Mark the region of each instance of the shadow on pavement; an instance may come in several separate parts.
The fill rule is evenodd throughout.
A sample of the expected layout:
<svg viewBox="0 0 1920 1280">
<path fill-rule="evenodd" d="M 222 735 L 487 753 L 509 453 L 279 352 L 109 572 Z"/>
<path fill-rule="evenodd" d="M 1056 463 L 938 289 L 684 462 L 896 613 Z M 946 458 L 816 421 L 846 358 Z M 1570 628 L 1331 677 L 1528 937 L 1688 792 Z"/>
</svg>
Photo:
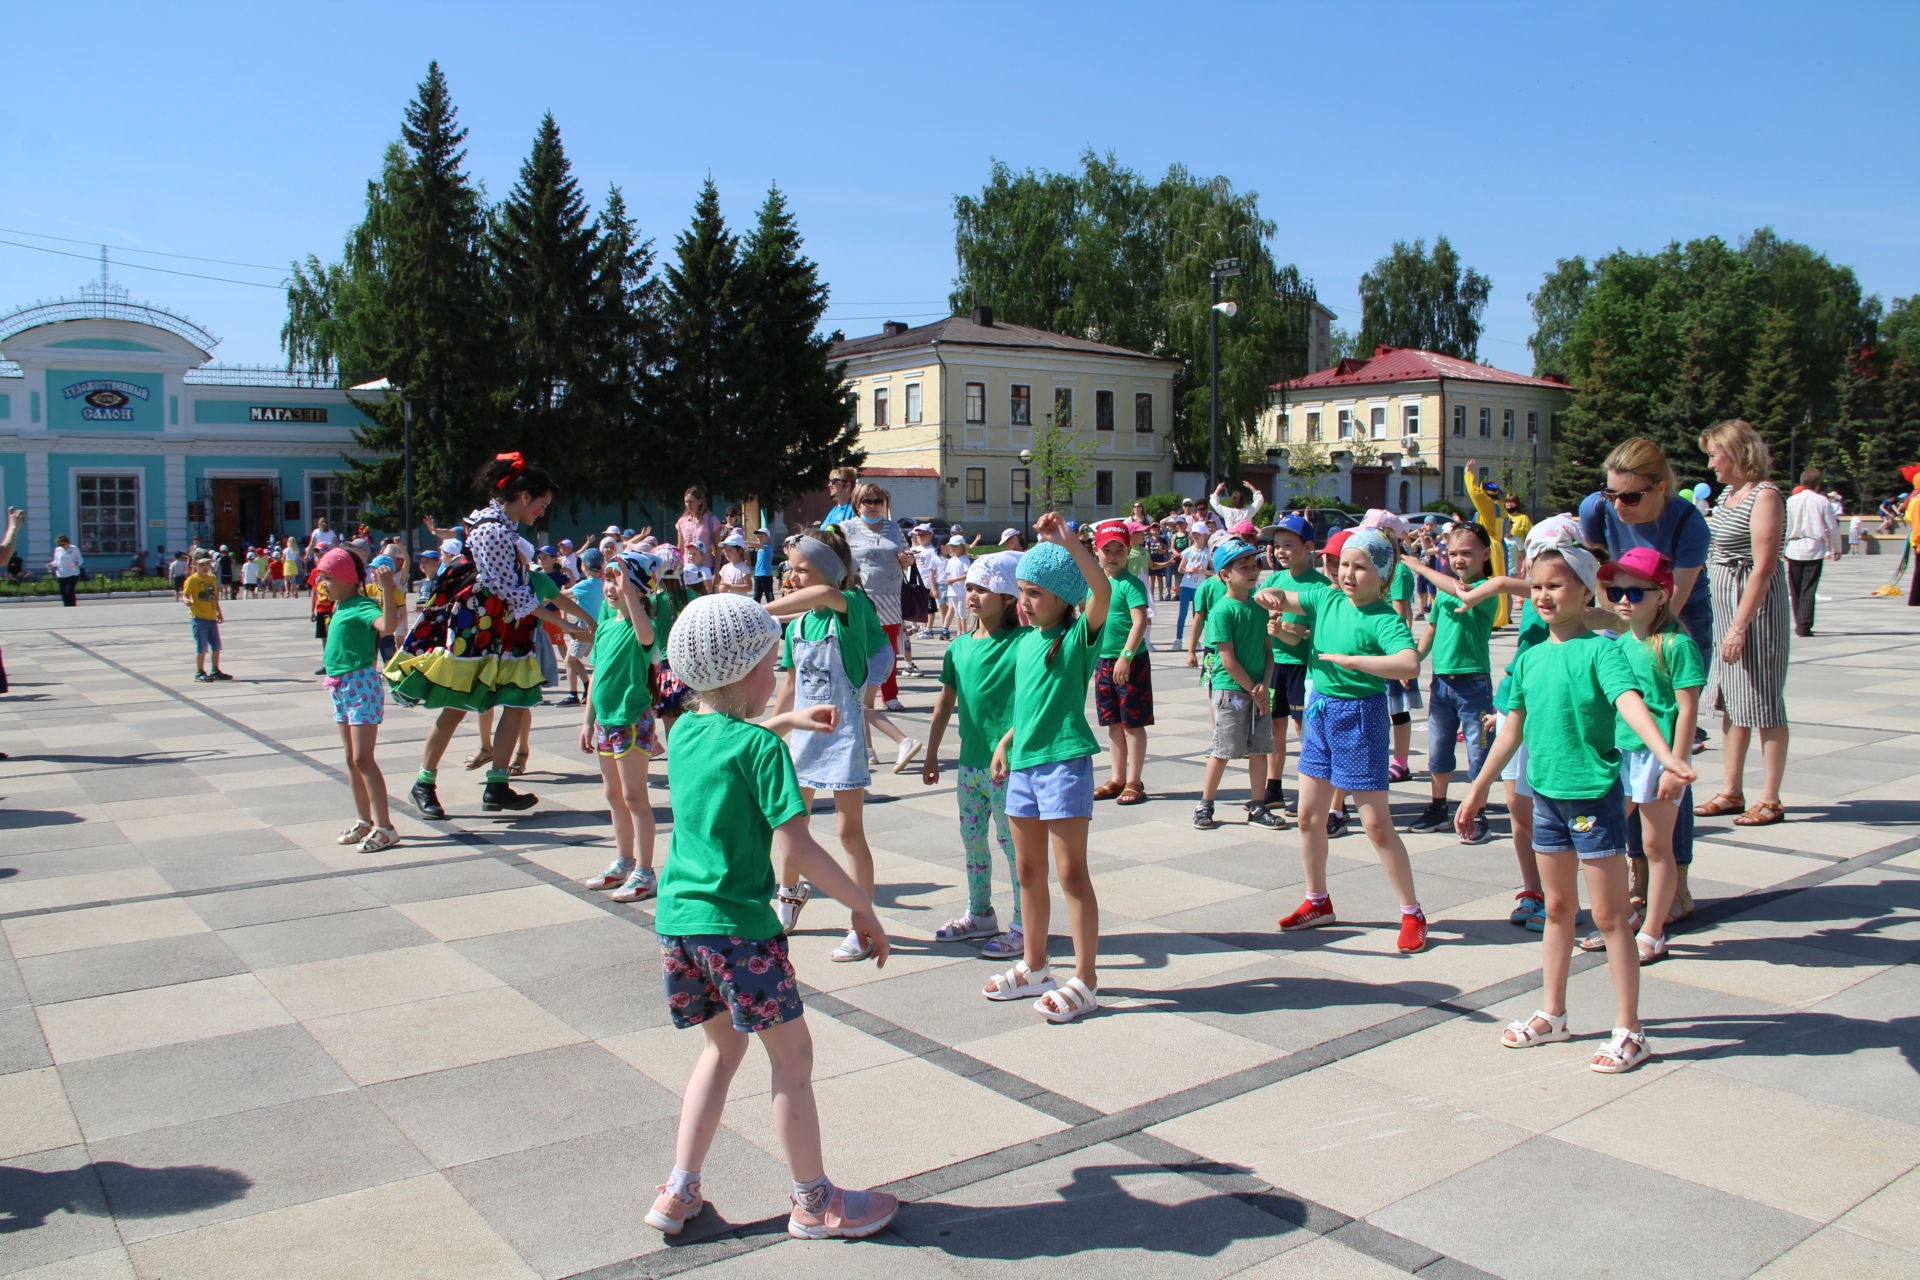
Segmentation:
<svg viewBox="0 0 1920 1280">
<path fill-rule="evenodd" d="M 1661 1057 L 1670 1060 L 1703 1059 L 1744 1056 L 1757 1057 L 1811 1056 L 1842 1057 L 1858 1051 L 1883 1048 L 1898 1048 L 1908 1065 L 1920 1075 L 1920 1016 L 1907 1016 L 1882 1022 L 1817 1011 L 1795 1011 L 1776 1014 L 1715 1015 L 1692 1018 L 1647 1019 L 1648 1026 L 1670 1036 L 1712 1038 L 1716 1043 L 1688 1049 L 1661 1051 Z"/>
<path fill-rule="evenodd" d="M 146 1168 L 117 1161 L 99 1161 L 63 1171 L 46 1172 L 0 1165 L 0 1233 L 12 1233 L 39 1227 L 56 1211 L 123 1218 L 157 1218 L 182 1214 L 243 1198 L 254 1183 L 250 1177 L 235 1170 L 203 1165 Z"/>
</svg>

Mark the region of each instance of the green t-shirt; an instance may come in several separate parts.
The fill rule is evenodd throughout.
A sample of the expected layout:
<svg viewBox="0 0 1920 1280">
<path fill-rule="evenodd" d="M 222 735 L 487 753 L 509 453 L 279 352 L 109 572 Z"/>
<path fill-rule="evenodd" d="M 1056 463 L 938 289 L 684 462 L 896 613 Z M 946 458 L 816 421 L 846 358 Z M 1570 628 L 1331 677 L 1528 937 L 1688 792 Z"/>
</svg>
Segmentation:
<svg viewBox="0 0 1920 1280">
<path fill-rule="evenodd" d="M 1631 665 L 1619 645 L 1592 631 L 1565 642 L 1536 644 L 1515 661 L 1511 686 L 1512 710 L 1525 712 L 1524 737 L 1529 747 L 1526 781 L 1542 796 L 1565 801 L 1600 798 L 1619 782 L 1620 756 L 1615 744 L 1617 715 L 1614 705 L 1623 694 L 1638 690 Z"/>
<path fill-rule="evenodd" d="M 1132 627 L 1131 609 L 1136 607 L 1144 609 L 1148 607 L 1148 599 L 1144 583 L 1129 569 L 1117 577 L 1110 578 L 1111 596 L 1107 620 L 1100 634 L 1097 657 L 1104 659 L 1116 659 L 1120 656 Z M 1147 643 L 1143 635 L 1143 649 Z"/>
<path fill-rule="evenodd" d="M 784 640 L 782 666 L 793 668 L 792 646 L 796 628 L 801 639 L 816 642 L 825 639 L 831 630 L 837 629 L 843 667 L 852 686 L 859 689 L 867 684 L 868 665 L 871 657 L 889 643 L 879 623 L 872 601 L 861 589 L 846 590 L 847 612 L 843 617 L 828 608 L 817 608 L 788 624 Z"/>
<path fill-rule="evenodd" d="M 339 676 L 374 665 L 377 657 L 377 634 L 373 626 L 383 613 L 381 603 L 367 596 L 357 596 L 336 604 L 329 623 L 324 652 L 325 673 L 329 676 Z"/>
<path fill-rule="evenodd" d="M 1678 715 L 1676 690 L 1702 687 L 1707 682 L 1705 665 L 1697 644 L 1685 630 L 1676 628 L 1652 639 L 1659 641 L 1660 662 L 1656 662 L 1653 642 L 1641 640 L 1630 631 L 1620 636 L 1617 643 L 1627 658 L 1638 686 L 1666 741 L 1672 746 Z M 1645 742 L 1616 715 L 1616 746 L 1620 751 L 1646 750 Z"/>
<path fill-rule="evenodd" d="M 1297 591 L 1308 584 L 1331 585 L 1328 577 L 1310 568 L 1302 573 L 1280 570 L 1270 573 L 1260 585 L 1260 590 L 1276 589 L 1286 591 Z M 1307 661 L 1312 649 L 1312 639 L 1290 645 L 1270 635 L 1270 650 L 1274 663 L 1286 665 L 1302 665 Z M 1309 620 L 1303 613 L 1282 613 L 1281 617 L 1284 621 L 1297 625 L 1307 625 Z"/>
<path fill-rule="evenodd" d="M 1237 600 L 1228 592 L 1208 614 L 1205 623 L 1205 639 L 1218 655 L 1217 646 L 1223 642 L 1231 644 L 1235 659 L 1249 678 L 1256 683 L 1265 682 L 1268 651 L 1267 623 L 1271 616 L 1266 609 L 1250 600 Z M 1208 683 L 1214 690 L 1238 690 L 1243 688 L 1231 675 L 1225 663 L 1216 659 Z"/>
<path fill-rule="evenodd" d="M 1097 748 L 1086 718 L 1087 691 L 1096 663 L 1097 635 L 1089 635 L 1084 614 L 1064 630 L 1027 629 L 1016 649 L 1015 691 L 1009 766 L 1016 769 L 1092 756 Z M 1050 665 L 1046 658 L 1057 636 L 1062 640 Z"/>
<path fill-rule="evenodd" d="M 1497 710 L 1504 712 L 1512 710 L 1511 697 L 1513 675 L 1520 656 L 1536 645 L 1545 642 L 1549 637 L 1549 629 L 1529 600 L 1523 600 L 1514 656 L 1505 669 L 1503 679 L 1495 691 L 1494 705 Z"/>
<path fill-rule="evenodd" d="M 1210 611 L 1225 592 L 1225 584 L 1216 573 L 1206 577 L 1195 590 L 1195 595 L 1191 608 L 1196 615 L 1203 615 Z"/>
<path fill-rule="evenodd" d="M 1396 561 L 1395 571 L 1390 581 L 1388 596 L 1390 603 L 1411 603 L 1415 596 L 1416 588 L 1415 573 L 1403 562 Z"/>
<path fill-rule="evenodd" d="M 1138 546 L 1130 546 L 1126 566 L 1126 572 L 1137 577 L 1147 571 L 1149 564 L 1149 548 L 1143 543 Z"/>
<path fill-rule="evenodd" d="M 1313 651 L 1308 664 L 1314 691 L 1321 695 L 1354 699 L 1365 698 L 1385 690 L 1385 679 L 1328 663 L 1323 655 L 1383 656 L 1416 647 L 1410 629 L 1386 599 L 1363 606 L 1355 606 L 1338 587 L 1329 583 L 1304 585 L 1297 593 L 1313 632 Z"/>
<path fill-rule="evenodd" d="M 1459 599 L 1445 592 L 1436 591 L 1432 619 L 1435 632 L 1431 650 L 1432 670 L 1437 675 L 1491 674 L 1490 637 L 1499 605 L 1499 596 L 1490 596 L 1470 609 L 1462 609 Z"/>
<path fill-rule="evenodd" d="M 596 723 L 610 727 L 632 725 L 651 709 L 651 700 L 648 689 L 648 675 L 653 656 L 653 647 L 639 643 L 632 623 L 620 614 L 611 603 L 603 603 L 595 634 L 592 652 L 594 672 L 590 687 L 590 698 Z"/>
<path fill-rule="evenodd" d="M 538 601 L 543 604 L 554 599 L 562 590 L 552 577 L 543 571 L 535 570 L 528 574 L 530 589 Z"/>
<path fill-rule="evenodd" d="M 955 691 L 961 745 L 958 763 L 964 767 L 982 769 L 990 767 L 993 750 L 1013 719 L 1016 660 L 1020 643 L 1030 628 L 1015 626 L 993 634 L 969 633 L 954 640 L 945 653 L 940 678 L 942 686 Z"/>
<path fill-rule="evenodd" d="M 668 767 L 674 818 L 669 855 L 660 876 L 655 932 L 666 937 L 717 935 L 765 941 L 782 933 L 770 901 L 776 888 L 771 859 L 771 832 L 805 810 L 788 746 L 771 730 L 718 713 L 685 714 L 675 725 Z"/>
</svg>

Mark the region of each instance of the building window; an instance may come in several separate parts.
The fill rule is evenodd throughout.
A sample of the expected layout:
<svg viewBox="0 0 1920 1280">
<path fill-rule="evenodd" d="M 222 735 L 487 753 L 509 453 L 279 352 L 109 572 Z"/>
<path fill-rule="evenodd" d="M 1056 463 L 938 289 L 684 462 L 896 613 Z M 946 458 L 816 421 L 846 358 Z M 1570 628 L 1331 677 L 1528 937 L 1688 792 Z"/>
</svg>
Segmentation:
<svg viewBox="0 0 1920 1280">
<path fill-rule="evenodd" d="M 1538 438 L 1538 421 L 1539 415 L 1537 411 L 1527 411 L 1527 438 L 1531 441 Z"/>
<path fill-rule="evenodd" d="M 140 477 L 136 475 L 81 475 L 76 476 L 78 507 L 77 533 L 79 549 L 83 554 L 131 555 L 140 549 Z"/>
<path fill-rule="evenodd" d="M 1135 393 L 1135 431 L 1140 432 L 1150 432 L 1154 431 L 1153 418 L 1153 396 L 1149 393 Z"/>
<path fill-rule="evenodd" d="M 1483 438 L 1491 438 L 1491 409 L 1483 406 L 1479 411 L 1478 420 L 1479 436 Z"/>
<path fill-rule="evenodd" d="M 983 382 L 967 382 L 965 386 L 965 422 L 970 425 L 984 425 L 986 416 L 986 388 Z"/>
<path fill-rule="evenodd" d="M 1455 406 L 1453 413 L 1453 435 L 1457 437 L 1464 437 L 1466 433 L 1466 408 L 1462 406 Z"/>
<path fill-rule="evenodd" d="M 1418 403 L 1403 406 L 1403 437 L 1411 439 L 1418 436 L 1420 427 L 1420 412 Z"/>
<path fill-rule="evenodd" d="M 882 387 L 874 389 L 874 406 L 873 425 L 877 428 L 886 429 L 890 424 L 890 393 L 888 388 Z"/>
<path fill-rule="evenodd" d="M 1399 485 L 1399 509 L 1403 512 L 1409 510 L 1410 498 L 1410 487 L 1409 482 L 1402 480 Z"/>
<path fill-rule="evenodd" d="M 1056 387 L 1054 393 L 1054 419 L 1058 424 L 1070 425 L 1073 421 L 1074 395 L 1072 388 Z"/>
<path fill-rule="evenodd" d="M 846 403 L 848 416 L 847 421 L 850 426 L 858 429 L 859 423 L 859 417 L 860 399 L 857 393 L 848 396 Z"/>
<path fill-rule="evenodd" d="M 1465 495 L 1465 466 L 1457 464 L 1452 467 L 1452 494 L 1457 497 Z"/>
<path fill-rule="evenodd" d="M 918 424 L 922 422 L 922 383 L 910 383 L 905 386 L 905 424 Z"/>
<path fill-rule="evenodd" d="M 1135 499 L 1144 499 L 1153 492 L 1154 474 L 1151 470 L 1137 470 L 1135 478 Z"/>
<path fill-rule="evenodd" d="M 1510 408 L 1503 410 L 1502 421 L 1502 437 L 1508 439 L 1514 438 L 1516 411 Z"/>
<path fill-rule="evenodd" d="M 1549 414 L 1549 440 L 1556 440 L 1560 436 L 1562 415 L 1557 412 Z"/>
<path fill-rule="evenodd" d="M 308 486 L 309 524 L 314 525 L 321 516 L 327 518 L 331 529 L 344 532 L 358 525 L 360 514 L 359 504 L 348 501 L 341 476 L 310 476 Z"/>
<path fill-rule="evenodd" d="M 1370 408 L 1370 431 L 1372 439 L 1384 439 L 1387 434 L 1387 410 L 1383 405 Z"/>
<path fill-rule="evenodd" d="M 1013 384 L 1010 393 L 1010 421 L 1013 426 L 1031 426 L 1031 386 L 1022 384 Z"/>
<path fill-rule="evenodd" d="M 1276 419 L 1276 439 L 1280 442 L 1290 442 L 1291 434 L 1290 414 L 1286 412 L 1280 412 Z"/>
<path fill-rule="evenodd" d="M 1308 441 L 1315 441 L 1320 438 L 1321 416 L 1320 412 L 1308 412 L 1307 417 L 1306 433 Z"/>
<path fill-rule="evenodd" d="M 1114 393 L 1109 390 L 1097 390 L 1095 394 L 1096 416 L 1096 431 L 1115 431 L 1115 412 Z"/>
<path fill-rule="evenodd" d="M 1342 408 L 1338 413 L 1338 438 L 1343 440 L 1350 439 L 1353 434 L 1353 420 L 1352 411 Z"/>
<path fill-rule="evenodd" d="M 1492 481 L 1491 467 L 1487 465 L 1481 465 L 1476 468 L 1480 484 L 1483 488 Z"/>
<path fill-rule="evenodd" d="M 1109 470 L 1100 470 L 1095 472 L 1095 506 L 1111 507 L 1114 501 L 1114 473 Z"/>
<path fill-rule="evenodd" d="M 968 467 L 965 473 L 965 502 L 970 505 L 983 505 L 986 500 L 986 472 L 984 467 Z"/>
<path fill-rule="evenodd" d="M 1030 501 L 1031 471 L 1026 468 L 1015 468 L 1010 471 L 1010 501 L 1017 504 L 1024 504 Z"/>
</svg>

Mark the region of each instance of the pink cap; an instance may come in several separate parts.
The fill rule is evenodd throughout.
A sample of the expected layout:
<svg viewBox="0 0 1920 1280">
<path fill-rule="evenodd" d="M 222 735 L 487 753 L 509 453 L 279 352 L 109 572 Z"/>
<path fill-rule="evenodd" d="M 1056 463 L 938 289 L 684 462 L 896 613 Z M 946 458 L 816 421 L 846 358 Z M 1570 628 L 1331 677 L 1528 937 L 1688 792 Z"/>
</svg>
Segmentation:
<svg viewBox="0 0 1920 1280">
<path fill-rule="evenodd" d="M 1249 520 L 1243 520 L 1232 525 L 1228 531 L 1237 536 L 1250 539 L 1257 535 L 1256 526 Z"/>
<path fill-rule="evenodd" d="M 324 553 L 317 562 L 312 579 L 315 583 L 321 574 L 346 582 L 357 582 L 361 580 L 360 562 L 353 552 L 341 547 L 335 547 Z"/>
<path fill-rule="evenodd" d="M 1623 572 L 1650 581 L 1671 597 L 1674 589 L 1672 562 L 1668 557 L 1650 547 L 1636 547 L 1624 552 L 1616 561 L 1600 566 L 1597 576 L 1602 581 L 1611 581 L 1617 572 Z"/>
</svg>

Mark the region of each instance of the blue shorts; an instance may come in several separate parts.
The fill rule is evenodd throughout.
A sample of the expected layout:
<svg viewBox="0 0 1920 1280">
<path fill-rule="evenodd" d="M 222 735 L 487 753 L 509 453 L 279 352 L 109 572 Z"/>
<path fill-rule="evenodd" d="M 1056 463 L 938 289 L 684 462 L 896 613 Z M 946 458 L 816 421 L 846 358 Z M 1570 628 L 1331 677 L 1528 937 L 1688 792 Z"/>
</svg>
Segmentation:
<svg viewBox="0 0 1920 1280">
<path fill-rule="evenodd" d="M 1658 789 L 1665 769 L 1650 750 L 1640 749 L 1621 752 L 1621 782 L 1625 800 L 1637 804 L 1651 803 L 1658 799 Z"/>
<path fill-rule="evenodd" d="M 1389 786 L 1390 720 L 1385 691 L 1360 699 L 1324 695 L 1317 692 L 1310 695 L 1304 718 L 1297 765 L 1299 776 L 1329 781 L 1336 787 L 1351 792 L 1384 791 Z"/>
<path fill-rule="evenodd" d="M 213 619 L 193 618 L 190 622 L 197 655 L 210 652 L 219 653 L 222 649 L 218 621 Z"/>
<path fill-rule="evenodd" d="M 1006 793 L 1006 812 L 1008 817 L 1047 820 L 1092 817 L 1094 784 L 1091 757 L 1079 757 L 1072 760 L 1035 765 L 1010 771 Z"/>
<path fill-rule="evenodd" d="M 763 1031 L 797 1018 L 804 1013 L 785 935 L 763 940 L 723 936 L 660 936 L 664 985 L 673 1025 L 684 1030 L 726 1013 L 736 1030 L 746 1033 Z"/>
<path fill-rule="evenodd" d="M 1526 771 L 1529 754 L 1527 745 L 1523 741 L 1501 772 L 1501 780 L 1514 785 L 1516 796 L 1530 798 L 1535 794 L 1526 778 Z M 1497 712 L 1496 732 L 1505 725 L 1508 713 L 1504 712 Z"/>
<path fill-rule="evenodd" d="M 335 677 L 326 677 L 324 683 L 331 695 L 336 722 L 349 725 L 379 725 L 383 722 L 386 683 L 378 668 L 369 666 Z"/>
<path fill-rule="evenodd" d="M 1628 842 L 1624 792 L 1618 781 L 1606 794 L 1599 798 L 1570 800 L 1555 799 L 1535 792 L 1533 800 L 1533 848 L 1536 853 L 1576 853 L 1583 861 L 1626 854 Z"/>
<path fill-rule="evenodd" d="M 1393 724 L 1410 723 L 1411 711 L 1423 707 L 1422 696 L 1418 681 L 1403 682 L 1390 680 L 1386 682 L 1385 694 L 1390 718 Z"/>
</svg>

